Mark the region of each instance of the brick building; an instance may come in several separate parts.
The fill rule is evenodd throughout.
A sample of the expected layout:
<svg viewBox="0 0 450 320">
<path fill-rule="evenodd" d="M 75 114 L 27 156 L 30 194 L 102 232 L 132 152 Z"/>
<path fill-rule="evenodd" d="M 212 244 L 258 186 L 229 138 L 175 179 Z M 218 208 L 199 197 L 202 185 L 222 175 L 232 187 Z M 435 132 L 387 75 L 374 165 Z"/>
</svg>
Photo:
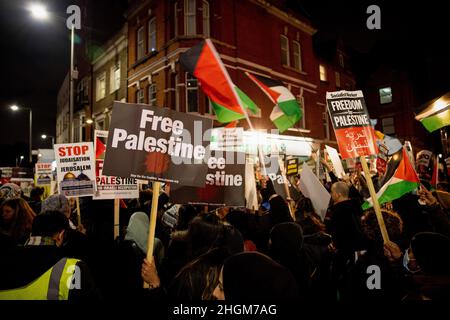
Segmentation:
<svg viewBox="0 0 450 320">
<path fill-rule="evenodd" d="M 128 24 L 128 101 L 157 105 L 214 118 L 208 101 L 200 89 L 196 79 L 187 74 L 178 63 L 179 55 L 203 39 L 210 38 L 216 47 L 234 83 L 244 91 L 252 89 L 243 71 L 281 80 L 299 100 L 303 108 L 304 117 L 295 128 L 290 129 L 286 134 L 313 138 L 317 142 L 332 143 L 333 135 L 326 112 L 325 99 L 325 92 L 337 90 L 335 77 L 338 72 L 341 84 L 345 83 L 344 88 L 353 89 L 355 84 L 351 74 L 342 65 L 335 67 L 335 63 L 344 58 L 344 52 L 335 49 L 335 57 L 330 60 L 318 58 L 313 47 L 313 36 L 317 31 L 307 19 L 294 13 L 281 10 L 271 2 L 259 0 L 233 0 L 227 1 L 205 0 L 150 1 L 142 0 L 131 1 L 126 15 Z M 271 110 L 262 110 L 261 114 L 251 119 L 256 128 L 270 129 L 275 128 L 269 119 Z M 325 69 L 329 76 L 321 81 L 320 74 Z"/>
</svg>

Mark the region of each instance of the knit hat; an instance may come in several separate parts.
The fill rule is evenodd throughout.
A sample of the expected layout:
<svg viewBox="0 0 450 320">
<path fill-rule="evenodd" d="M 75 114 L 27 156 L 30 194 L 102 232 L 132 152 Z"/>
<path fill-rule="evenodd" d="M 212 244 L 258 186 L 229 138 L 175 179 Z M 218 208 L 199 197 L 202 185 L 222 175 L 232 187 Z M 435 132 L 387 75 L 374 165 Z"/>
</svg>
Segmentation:
<svg viewBox="0 0 450 320">
<path fill-rule="evenodd" d="M 70 207 L 68 198 L 63 195 L 57 194 L 50 196 L 42 202 L 41 211 L 41 213 L 47 211 L 59 211 L 66 215 Z"/>
<path fill-rule="evenodd" d="M 5 200 L 13 198 L 17 198 L 21 197 L 21 188 L 17 185 L 13 183 L 6 183 L 0 187 L 0 197 L 5 199 L 3 200 Z"/>
</svg>

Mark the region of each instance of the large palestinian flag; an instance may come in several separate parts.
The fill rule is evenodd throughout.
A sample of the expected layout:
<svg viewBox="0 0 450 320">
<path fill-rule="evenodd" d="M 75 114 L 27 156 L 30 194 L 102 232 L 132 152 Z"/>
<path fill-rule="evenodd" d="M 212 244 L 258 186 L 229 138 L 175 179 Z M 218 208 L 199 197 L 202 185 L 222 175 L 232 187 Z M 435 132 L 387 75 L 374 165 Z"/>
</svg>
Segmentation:
<svg viewBox="0 0 450 320">
<path fill-rule="evenodd" d="M 215 48 L 210 39 L 206 39 L 180 55 L 180 62 L 186 70 L 194 76 L 200 81 L 203 92 L 207 95 L 210 100 L 215 113 L 219 122 L 226 123 L 245 118 L 246 111 L 243 107 L 255 113 L 258 109 L 251 99 L 234 85 L 219 56 Z"/>
<path fill-rule="evenodd" d="M 410 162 L 407 153 L 403 147 L 402 154 L 402 159 L 399 164 L 394 174 L 382 187 L 377 193 L 377 197 L 380 205 L 394 200 L 399 198 L 405 194 L 410 192 L 416 189 L 420 185 L 420 181 L 413 167 Z M 370 198 L 364 202 L 361 209 L 365 210 L 373 206 L 372 198 Z"/>
<path fill-rule="evenodd" d="M 246 72 L 246 74 L 269 98 L 273 102 L 273 107 L 270 118 L 277 128 L 282 132 L 294 126 L 302 117 L 302 111 L 294 95 L 285 87 L 281 81 L 257 75 L 254 75 Z"/>
</svg>

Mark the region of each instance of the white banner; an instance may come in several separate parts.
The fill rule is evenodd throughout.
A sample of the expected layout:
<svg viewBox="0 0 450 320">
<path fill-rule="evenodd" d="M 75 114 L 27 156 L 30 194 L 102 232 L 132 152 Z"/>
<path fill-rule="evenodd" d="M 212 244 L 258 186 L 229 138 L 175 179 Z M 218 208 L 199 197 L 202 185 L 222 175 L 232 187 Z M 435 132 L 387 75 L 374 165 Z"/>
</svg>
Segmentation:
<svg viewBox="0 0 450 320">
<path fill-rule="evenodd" d="M 133 178 L 124 178 L 112 176 L 106 176 L 102 175 L 104 158 L 107 143 L 108 131 L 95 130 L 94 134 L 96 162 L 96 182 L 97 190 L 93 197 L 94 200 L 115 199 L 124 199 L 139 198 L 139 188 L 137 179 Z"/>
<path fill-rule="evenodd" d="M 326 150 L 331 161 L 333 166 L 334 171 L 337 177 L 341 179 L 345 176 L 345 171 L 343 167 L 338 153 L 336 149 L 326 145 Z"/>
<path fill-rule="evenodd" d="M 306 163 L 303 164 L 300 180 L 300 190 L 304 196 L 310 198 L 310 199 L 317 214 L 324 220 L 327 210 L 328 206 L 331 196 L 318 179 Z"/>
</svg>

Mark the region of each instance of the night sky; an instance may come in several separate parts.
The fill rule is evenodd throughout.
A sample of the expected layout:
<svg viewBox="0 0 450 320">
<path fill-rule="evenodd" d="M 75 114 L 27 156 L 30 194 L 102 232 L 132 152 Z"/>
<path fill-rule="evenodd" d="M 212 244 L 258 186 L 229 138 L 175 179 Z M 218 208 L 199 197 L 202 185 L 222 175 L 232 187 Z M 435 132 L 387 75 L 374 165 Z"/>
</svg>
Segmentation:
<svg viewBox="0 0 450 320">
<path fill-rule="evenodd" d="M 448 10 L 443 1 L 432 0 L 417 4 L 410 1 L 360 1 L 353 5 L 348 1 L 329 1 L 311 0 L 299 1 L 288 0 L 279 2 L 291 9 L 298 11 L 307 16 L 320 31 L 319 35 L 323 38 L 340 35 L 351 49 L 354 60 L 353 67 L 359 79 L 364 79 L 365 75 L 379 63 L 384 62 L 404 67 L 411 71 L 412 77 L 419 85 L 418 97 L 424 102 L 450 90 L 450 64 L 449 53 L 446 47 L 450 34 L 450 25 L 448 21 Z M 26 152 L 28 140 L 28 111 L 12 113 L 7 106 L 15 104 L 33 108 L 33 148 L 47 148 L 51 146 L 50 140 L 42 141 L 39 136 L 43 133 L 55 135 L 56 107 L 57 92 L 69 67 L 70 42 L 69 31 L 65 25 L 66 14 L 65 10 L 67 6 L 78 1 L 56 0 L 48 0 L 42 1 L 52 13 L 52 21 L 44 22 L 34 20 L 26 9 L 30 1 L 18 0 L 1 0 L 0 5 L 1 58 L 0 123 L 0 166 L 14 165 L 13 159 L 20 152 Z M 100 45 L 107 38 L 108 34 L 117 30 L 117 24 L 122 18 L 120 13 L 127 1 L 121 0 L 91 0 L 95 21 L 95 34 Z M 381 30 L 374 31 L 366 29 L 366 7 L 371 4 L 378 4 L 381 9 Z"/>
</svg>

